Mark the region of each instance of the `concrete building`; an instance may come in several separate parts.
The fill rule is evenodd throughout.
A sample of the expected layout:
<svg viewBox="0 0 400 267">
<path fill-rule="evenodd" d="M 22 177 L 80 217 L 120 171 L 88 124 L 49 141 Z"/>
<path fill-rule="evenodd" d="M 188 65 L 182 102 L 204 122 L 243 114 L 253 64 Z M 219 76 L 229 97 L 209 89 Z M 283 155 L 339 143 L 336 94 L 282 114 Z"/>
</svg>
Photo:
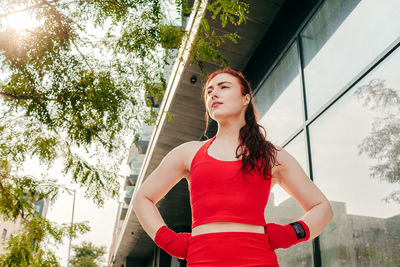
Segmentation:
<svg viewBox="0 0 400 267">
<path fill-rule="evenodd" d="M 248 22 L 238 27 L 230 26 L 223 27 L 204 10 L 206 0 L 201 3 L 203 8 L 191 14 L 187 27 L 191 34 L 177 54 L 183 59 L 175 62 L 164 98 L 161 104 L 157 127 L 152 133 L 133 191 L 133 195 L 169 151 L 182 143 L 203 138 L 205 110 L 200 95 L 204 80 L 197 66 L 188 62 L 188 54 L 202 17 L 208 18 L 211 29 L 219 33 L 237 32 L 241 37 L 237 44 L 224 43 L 220 50 L 233 68 L 242 71 L 250 81 L 255 92 L 255 100 L 260 116 L 260 122 L 266 129 L 270 141 L 286 149 L 299 163 L 310 178 L 330 200 L 334 211 L 334 218 L 322 234 L 317 238 L 277 252 L 279 263 L 283 266 L 400 266 L 400 226 L 399 222 L 400 176 L 399 170 L 400 154 L 400 81 L 398 71 L 400 64 L 400 3 L 395 0 L 382 1 L 374 0 L 267 0 L 263 1 L 245 0 L 250 6 Z M 121 224 L 110 255 L 109 265 L 118 267 L 141 266 L 185 266 L 185 261 L 179 261 L 158 248 L 141 227 L 130 203 L 126 208 L 125 220 Z M 191 232 L 190 198 L 186 179 L 182 179 L 157 205 L 166 225 L 178 232 Z M 280 186 L 274 186 L 265 213 L 267 222 L 286 223 L 299 219 L 305 212 Z M 221 67 L 206 61 L 204 70 L 209 73 Z M 167 122 L 164 110 L 174 114 L 173 120 Z M 212 122 L 209 137 L 216 133 L 216 125 Z"/>
</svg>

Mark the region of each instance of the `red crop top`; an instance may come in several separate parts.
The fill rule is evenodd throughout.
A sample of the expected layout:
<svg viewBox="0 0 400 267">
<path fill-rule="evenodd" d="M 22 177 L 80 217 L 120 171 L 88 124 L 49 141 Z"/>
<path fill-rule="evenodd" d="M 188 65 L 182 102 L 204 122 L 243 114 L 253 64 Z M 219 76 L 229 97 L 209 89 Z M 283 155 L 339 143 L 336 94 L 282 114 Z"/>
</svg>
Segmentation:
<svg viewBox="0 0 400 267">
<path fill-rule="evenodd" d="M 259 225 L 266 225 L 264 214 L 270 191 L 271 179 L 267 180 L 257 172 L 253 171 L 246 175 L 245 180 L 240 169 L 242 160 L 230 161 L 224 161 L 216 159 L 208 155 L 208 148 L 216 136 L 210 139 L 198 150 L 193 159 L 191 165 L 191 169 L 189 179 L 190 203 L 192 211 L 192 228 L 205 223 L 221 221 L 243 223 Z M 268 173 L 270 177 L 271 168 Z"/>
</svg>

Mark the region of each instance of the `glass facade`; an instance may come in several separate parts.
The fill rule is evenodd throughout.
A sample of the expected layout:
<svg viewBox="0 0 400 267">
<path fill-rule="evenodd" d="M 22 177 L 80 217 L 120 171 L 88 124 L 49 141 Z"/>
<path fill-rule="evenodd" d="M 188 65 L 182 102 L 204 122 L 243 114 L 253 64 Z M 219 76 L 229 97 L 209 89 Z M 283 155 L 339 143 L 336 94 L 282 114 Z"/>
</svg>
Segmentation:
<svg viewBox="0 0 400 267">
<path fill-rule="evenodd" d="M 312 153 L 314 180 L 318 187 L 324 192 L 328 199 L 336 205 L 335 214 L 330 226 L 321 236 L 322 262 L 324 266 L 336 266 L 337 261 L 346 266 L 400 266 L 400 201 L 400 157 L 400 76 L 398 71 L 400 67 L 400 49 L 398 49 L 351 89 L 317 120 L 310 125 L 310 136 Z"/>
<path fill-rule="evenodd" d="M 267 223 L 272 222 L 282 224 L 290 223 L 297 220 L 303 216 L 304 212 L 297 202 L 280 187 L 275 184 L 271 191 L 271 192 L 265 214 L 266 221 Z M 303 267 L 313 266 L 312 241 L 308 241 L 297 244 L 290 249 L 279 249 L 275 251 L 279 260 L 280 266 L 305 266 Z M 309 175 L 308 171 L 305 146 L 305 139 L 304 132 L 300 132 L 285 148 L 299 163 L 304 170 Z"/>
<path fill-rule="evenodd" d="M 398 0 L 387 0 L 383 1 L 375 0 L 327 0 L 300 35 L 303 51 L 305 86 L 307 98 L 307 110 L 310 117 L 330 99 L 343 88 L 376 57 L 400 36 L 400 21 L 397 17 L 400 13 L 400 4 Z"/>
<path fill-rule="evenodd" d="M 289 50 L 286 55 L 278 64 L 269 77 L 257 92 L 254 101 L 261 119 L 261 124 L 267 129 L 267 138 L 274 143 L 280 143 L 287 139 L 290 133 L 291 133 L 301 126 L 304 120 L 303 115 L 303 108 L 301 98 L 301 84 L 299 72 L 299 64 L 297 51 L 297 47 L 294 43 Z"/>
<path fill-rule="evenodd" d="M 314 260 L 320 258 L 322 266 L 400 266 L 400 54 L 400 21 L 397 16 L 400 12 L 400 1 L 354 0 L 325 0 L 284 52 L 277 63 L 257 90 L 255 102 L 260 114 L 260 123 L 267 129 L 267 138 L 273 143 L 283 147 L 297 160 L 304 170 L 330 201 L 334 214 L 334 218 L 317 240 L 304 242 L 290 248 L 276 250 L 281 266 L 321 266 Z M 266 222 L 289 223 L 303 216 L 304 212 L 295 200 L 276 184 L 272 190 L 266 212 Z"/>
</svg>

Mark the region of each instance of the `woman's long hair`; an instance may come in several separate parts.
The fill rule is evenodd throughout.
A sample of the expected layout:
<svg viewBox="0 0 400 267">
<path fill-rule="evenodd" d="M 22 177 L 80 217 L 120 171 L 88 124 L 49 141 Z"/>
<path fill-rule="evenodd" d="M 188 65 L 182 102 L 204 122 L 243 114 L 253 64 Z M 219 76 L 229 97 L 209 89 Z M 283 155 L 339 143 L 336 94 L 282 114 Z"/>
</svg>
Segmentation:
<svg viewBox="0 0 400 267">
<path fill-rule="evenodd" d="M 245 173 L 252 170 L 257 169 L 263 177 L 267 180 L 271 178 L 271 164 L 277 165 L 276 154 L 277 149 L 270 141 L 266 140 L 266 131 L 264 127 L 257 123 L 258 119 L 258 113 L 253 102 L 253 92 L 249 83 L 241 72 L 236 71 L 230 68 L 225 68 L 216 71 L 209 75 L 202 92 L 203 94 L 206 111 L 205 115 L 206 127 L 204 134 L 208 139 L 207 132 L 210 117 L 207 111 L 207 106 L 206 97 L 207 99 L 206 89 L 210 81 L 219 74 L 226 73 L 235 77 L 240 82 L 242 95 L 250 94 L 251 98 L 245 112 L 245 120 L 246 124 L 240 129 L 239 138 L 240 143 L 236 150 L 236 158 L 242 157 L 241 171 Z M 261 132 L 261 128 L 264 132 L 263 136 Z"/>
</svg>

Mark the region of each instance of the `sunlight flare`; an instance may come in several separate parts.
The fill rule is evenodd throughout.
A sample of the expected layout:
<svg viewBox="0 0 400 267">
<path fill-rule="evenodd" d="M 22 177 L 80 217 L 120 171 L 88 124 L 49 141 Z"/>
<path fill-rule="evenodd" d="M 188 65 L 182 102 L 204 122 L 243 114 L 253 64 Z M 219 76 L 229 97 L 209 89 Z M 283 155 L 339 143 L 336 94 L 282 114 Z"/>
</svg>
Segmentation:
<svg viewBox="0 0 400 267">
<path fill-rule="evenodd" d="M 41 25 L 40 21 L 39 21 L 33 17 L 27 12 L 20 12 L 13 14 L 6 17 L 2 19 L 1 23 L 3 27 L 7 28 L 9 27 L 14 29 L 18 31 L 28 30 L 32 30 L 37 27 Z"/>
</svg>

